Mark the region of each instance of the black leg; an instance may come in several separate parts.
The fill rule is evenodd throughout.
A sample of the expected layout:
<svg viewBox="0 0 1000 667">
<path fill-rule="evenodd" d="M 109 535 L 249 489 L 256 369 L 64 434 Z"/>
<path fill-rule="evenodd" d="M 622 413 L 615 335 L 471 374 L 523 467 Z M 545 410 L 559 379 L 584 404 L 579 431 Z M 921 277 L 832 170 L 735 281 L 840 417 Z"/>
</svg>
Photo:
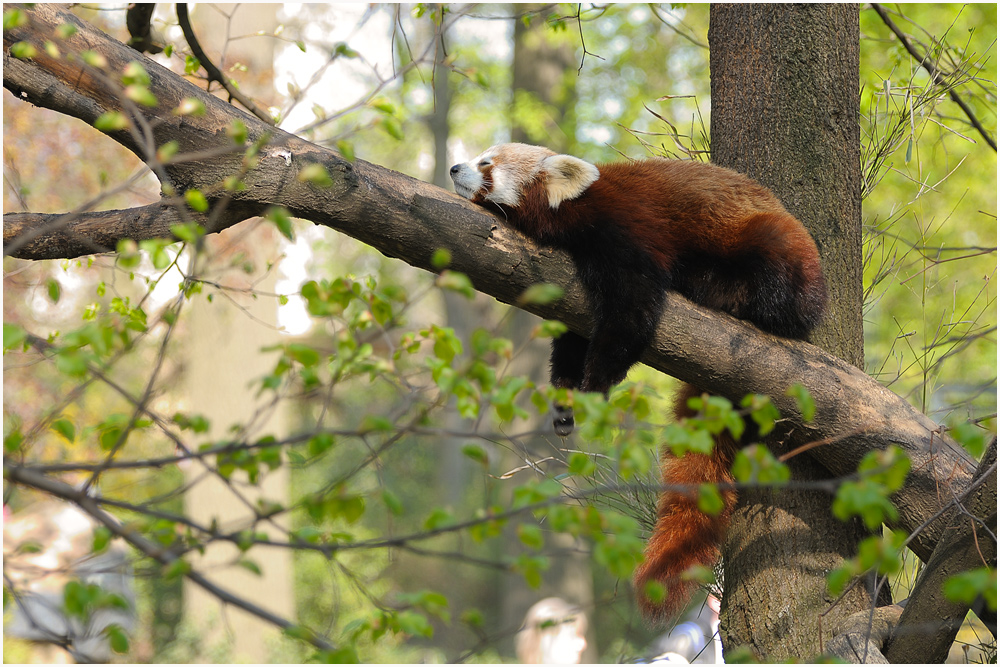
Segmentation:
<svg viewBox="0 0 1000 667">
<path fill-rule="evenodd" d="M 663 287 L 656 281 L 622 271 L 615 276 L 616 280 L 606 280 L 591 297 L 594 304 L 594 327 L 587 353 L 582 390 L 607 393 L 610 388 L 624 379 L 628 371 L 639 359 L 653 338 L 661 315 L 664 296 Z"/>
<path fill-rule="evenodd" d="M 586 356 L 589 344 L 587 339 L 572 332 L 568 331 L 552 341 L 551 364 L 551 382 L 554 387 L 575 389 L 580 387 L 583 381 Z M 572 408 L 563 405 L 555 404 L 554 411 L 553 425 L 556 434 L 562 437 L 568 436 L 575 426 Z"/>
</svg>

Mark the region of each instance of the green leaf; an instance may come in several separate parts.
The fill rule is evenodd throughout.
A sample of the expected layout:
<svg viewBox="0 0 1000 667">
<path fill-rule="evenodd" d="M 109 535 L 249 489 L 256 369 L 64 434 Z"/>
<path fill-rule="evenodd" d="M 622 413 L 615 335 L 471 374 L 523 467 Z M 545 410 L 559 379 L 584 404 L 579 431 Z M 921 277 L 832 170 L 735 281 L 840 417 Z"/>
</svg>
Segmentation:
<svg viewBox="0 0 1000 667">
<path fill-rule="evenodd" d="M 80 53 L 81 59 L 89 66 L 99 69 L 103 69 L 107 67 L 107 61 L 104 56 L 92 50 L 86 50 Z"/>
<path fill-rule="evenodd" d="M 237 564 L 241 567 L 254 574 L 262 577 L 263 573 L 259 565 L 255 562 L 251 560 L 247 559 L 240 559 Z"/>
<path fill-rule="evenodd" d="M 5 351 L 13 349 L 25 345 L 28 338 L 27 331 L 19 325 L 3 323 L 3 347 Z"/>
<path fill-rule="evenodd" d="M 456 292 L 471 300 L 475 295 L 475 290 L 471 281 L 466 274 L 450 270 L 444 270 L 437 278 L 435 283 L 439 288 Z"/>
<path fill-rule="evenodd" d="M 468 458 L 485 467 L 489 465 L 489 458 L 485 450 L 477 444 L 470 444 L 463 446 L 462 453 Z"/>
<path fill-rule="evenodd" d="M 37 50 L 31 43 L 24 41 L 19 41 L 10 46 L 9 51 L 15 58 L 25 60 L 33 58 L 37 56 Z"/>
<path fill-rule="evenodd" d="M 67 23 L 62 23 L 56 29 L 56 33 L 57 37 L 64 40 L 68 39 L 77 33 L 77 28 L 73 24 Z"/>
<path fill-rule="evenodd" d="M 188 206 L 193 210 L 197 212 L 204 213 L 208 211 L 209 207 L 209 203 L 207 199 L 200 190 L 192 188 L 184 192 L 184 196 Z"/>
<path fill-rule="evenodd" d="M 98 117 L 93 124 L 95 128 L 103 132 L 113 132 L 127 129 L 131 124 L 125 115 L 119 112 L 105 112 Z"/>
<path fill-rule="evenodd" d="M 149 107 L 153 107 L 157 106 L 158 102 L 157 98 L 151 92 L 146 85 L 137 84 L 133 84 L 128 86 L 124 89 L 124 93 L 127 98 L 132 101 L 143 106 Z"/>
<path fill-rule="evenodd" d="M 953 602 L 971 605 L 979 595 L 983 596 L 990 610 L 997 611 L 997 581 L 996 570 L 991 567 L 981 567 L 949 577 L 944 583 L 942 589 L 946 597 Z"/>
<path fill-rule="evenodd" d="M 949 431 L 949 435 L 965 448 L 974 459 L 979 460 L 982 456 L 986 448 L 992 437 L 992 434 L 978 425 L 965 421 L 959 421 L 951 424 Z"/>
<path fill-rule="evenodd" d="M 440 271 L 448 267 L 452 261 L 452 253 L 447 249 L 443 248 L 439 248 L 433 252 L 431 259 L 431 264 L 433 268 Z"/>
<path fill-rule="evenodd" d="M 517 531 L 520 541 L 526 546 L 532 549 L 539 550 L 544 547 L 544 537 L 543 532 L 537 524 L 527 524 L 523 523 L 517 525 Z"/>
<path fill-rule="evenodd" d="M 185 224 L 177 224 L 171 225 L 170 230 L 173 235 L 180 240 L 186 243 L 193 243 L 205 235 L 204 227 L 196 223 L 192 222 Z"/>
<path fill-rule="evenodd" d="M 717 516 L 724 510 L 725 504 L 722 495 L 717 486 L 713 484 L 704 483 L 699 485 L 697 503 L 699 510 L 705 514 L 712 516 Z"/>
<path fill-rule="evenodd" d="M 149 86 L 151 81 L 149 76 L 142 64 L 134 60 L 127 64 L 123 72 L 122 83 L 127 86 L 132 85 Z"/>
<path fill-rule="evenodd" d="M 184 74 L 189 76 L 197 73 L 201 66 L 199 59 L 192 55 L 187 55 L 185 58 L 185 63 Z"/>
<path fill-rule="evenodd" d="M 449 512 L 443 508 L 435 508 L 423 524 L 423 528 L 428 531 L 432 531 L 449 526 L 455 523 L 454 516 Z"/>
<path fill-rule="evenodd" d="M 431 638 L 434 632 L 433 627 L 424 615 L 414 611 L 407 610 L 398 613 L 396 618 L 398 625 L 399 631 L 412 636 L 422 636 L 427 638 Z"/>
<path fill-rule="evenodd" d="M 69 443 L 73 443 L 75 440 L 75 426 L 69 419 L 61 418 L 52 423 L 50 427 L 53 430 L 64 437 Z"/>
<path fill-rule="evenodd" d="M 804 421 L 808 423 L 813 421 L 816 411 L 816 406 L 811 394 L 803 384 L 795 383 L 786 391 L 786 395 L 796 400 L 798 409 L 801 414 Z"/>
<path fill-rule="evenodd" d="M 265 215 L 265 218 L 275 224 L 280 233 L 290 241 L 294 241 L 294 233 L 291 216 L 289 212 L 285 207 L 275 206 L 269 208 Z"/>
<path fill-rule="evenodd" d="M 47 293 L 50 300 L 54 303 L 58 303 L 61 295 L 61 288 L 60 283 L 51 277 L 46 283 Z"/>
<path fill-rule="evenodd" d="M 383 490 L 381 495 L 383 502 L 387 508 L 393 515 L 400 516 L 404 513 L 404 506 L 397 496 L 387 489 Z"/>
<path fill-rule="evenodd" d="M 4 32 L 28 25 L 29 21 L 27 14 L 20 9 L 12 8 L 4 11 L 3 18 L 3 30 Z"/>
<path fill-rule="evenodd" d="M 527 305 L 545 305 L 553 303 L 559 300 L 564 296 L 565 290 L 556 284 L 555 283 L 536 283 L 530 286 L 522 293 L 518 299 L 518 305 L 522 306 Z"/>
<path fill-rule="evenodd" d="M 4 437 L 4 452 L 10 454 L 14 454 L 20 450 L 24 439 L 21 431 L 18 426 L 14 425 Z"/>
<path fill-rule="evenodd" d="M 163 574 L 165 579 L 170 580 L 185 575 L 191 571 L 191 564 L 181 559 L 176 559 L 164 568 Z"/>
<path fill-rule="evenodd" d="M 547 320 L 538 325 L 532 332 L 532 338 L 557 338 L 568 331 L 568 327 L 563 322 L 552 320 Z"/>
<path fill-rule="evenodd" d="M 300 182 L 307 183 L 320 188 L 327 188 L 333 186 L 333 180 L 324 165 L 314 162 L 307 165 L 300 170 L 297 177 Z"/>
<path fill-rule="evenodd" d="M 353 49 L 347 44 L 343 42 L 338 42 L 335 46 L 333 52 L 337 55 L 352 59 L 359 57 L 359 53 Z"/>
<path fill-rule="evenodd" d="M 337 152 L 339 152 L 342 157 L 349 162 L 354 162 L 356 158 L 354 147 L 353 143 L 345 140 L 338 140 L 335 145 Z"/>
<path fill-rule="evenodd" d="M 387 133 L 393 138 L 400 141 L 405 137 L 401 123 L 396 117 L 386 115 L 380 121 L 380 123 Z"/>
<path fill-rule="evenodd" d="M 320 456 L 330 449 L 336 443 L 333 434 L 327 433 L 317 433 L 308 440 L 307 445 L 307 450 L 310 457 Z"/>
<path fill-rule="evenodd" d="M 240 120 L 233 120 L 226 129 L 226 134 L 236 145 L 241 146 L 247 142 L 248 133 L 246 125 Z"/>
<path fill-rule="evenodd" d="M 162 163 L 168 163 L 174 155 L 178 154 L 179 148 L 179 144 L 176 140 L 172 140 L 165 143 L 158 148 L 156 154 L 157 160 Z"/>
<path fill-rule="evenodd" d="M 591 455 L 579 451 L 571 454 L 568 461 L 568 472 L 573 475 L 586 476 L 593 474 L 596 469 L 596 465 Z"/>
<path fill-rule="evenodd" d="M 187 97 L 182 99 L 179 105 L 173 110 L 173 114 L 179 116 L 204 116 L 206 112 L 206 106 L 200 99 L 192 97 Z"/>
<path fill-rule="evenodd" d="M 110 624 L 103 630 L 109 640 L 109 644 L 113 651 L 120 654 L 128 653 L 130 644 L 128 635 L 124 629 L 118 624 Z"/>
</svg>

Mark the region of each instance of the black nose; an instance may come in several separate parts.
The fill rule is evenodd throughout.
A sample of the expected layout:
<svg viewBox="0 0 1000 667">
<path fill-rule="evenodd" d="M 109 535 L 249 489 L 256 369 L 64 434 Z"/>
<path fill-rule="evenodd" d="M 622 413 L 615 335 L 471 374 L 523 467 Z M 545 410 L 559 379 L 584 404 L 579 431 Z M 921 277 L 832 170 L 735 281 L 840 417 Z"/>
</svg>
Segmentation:
<svg viewBox="0 0 1000 667">
<path fill-rule="evenodd" d="M 460 164 L 455 164 L 457 165 L 453 165 L 450 169 L 450 173 L 451 175 L 455 175 L 460 170 L 461 166 Z"/>
</svg>

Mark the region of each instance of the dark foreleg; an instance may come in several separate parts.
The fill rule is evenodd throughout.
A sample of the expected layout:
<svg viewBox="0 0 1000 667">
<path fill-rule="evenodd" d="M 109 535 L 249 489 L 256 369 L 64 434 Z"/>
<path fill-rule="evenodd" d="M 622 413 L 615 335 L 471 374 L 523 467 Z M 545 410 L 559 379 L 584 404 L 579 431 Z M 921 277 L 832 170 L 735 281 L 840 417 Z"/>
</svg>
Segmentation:
<svg viewBox="0 0 1000 667">
<path fill-rule="evenodd" d="M 587 339 L 572 332 L 568 331 L 552 341 L 551 364 L 551 383 L 554 387 L 561 388 L 575 389 L 580 388 L 583 382 L 585 361 L 588 347 Z M 574 421 L 572 409 L 564 405 L 556 404 L 554 408 L 555 414 L 553 420 L 554 432 L 560 436 L 568 436 L 574 428 Z"/>
<path fill-rule="evenodd" d="M 591 296 L 595 306 L 593 331 L 587 351 L 582 389 L 607 394 L 610 388 L 624 379 L 629 369 L 636 363 L 653 339 L 662 311 L 664 296 L 662 282 L 622 270 L 613 280 L 607 280 Z"/>
</svg>

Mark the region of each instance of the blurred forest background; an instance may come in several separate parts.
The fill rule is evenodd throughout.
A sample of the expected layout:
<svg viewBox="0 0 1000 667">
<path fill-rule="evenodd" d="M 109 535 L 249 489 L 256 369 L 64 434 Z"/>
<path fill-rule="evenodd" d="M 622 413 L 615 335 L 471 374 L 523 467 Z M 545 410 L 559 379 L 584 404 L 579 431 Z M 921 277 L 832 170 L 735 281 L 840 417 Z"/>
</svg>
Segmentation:
<svg viewBox="0 0 1000 667">
<path fill-rule="evenodd" d="M 204 239 L 197 252 L 164 243 L 138 253 L 39 263 L 4 258 L 4 454 L 55 465 L 69 483 L 93 485 L 119 505 L 107 509 L 167 548 L 179 548 L 220 582 L 297 624 L 284 635 L 217 602 L 147 559 L 136 559 L 130 575 L 137 610 L 116 646 L 127 661 L 301 661 L 311 650 L 294 639 L 311 627 L 367 662 L 513 661 L 513 637 L 532 603 L 558 595 L 581 607 L 589 618 L 585 662 L 642 658 L 657 634 L 638 617 L 628 580 L 653 492 L 596 496 L 618 542 L 591 535 L 582 503 L 577 531 L 543 533 L 529 512 L 490 522 L 511 507 L 598 484 L 655 478 L 655 442 L 586 429 L 598 444 L 582 460 L 550 433 L 526 386 L 546 383 L 548 346 L 537 318 L 390 259 L 352 239 L 300 220 L 287 228 L 259 219 Z M 595 162 L 652 155 L 709 160 L 708 5 L 461 5 L 235 5 L 198 4 L 190 16 L 208 56 L 289 131 L 340 151 L 448 188 L 447 169 L 495 143 L 512 140 L 539 144 Z M 947 77 L 935 81 L 868 5 L 861 10 L 861 118 L 865 183 L 865 370 L 942 425 L 979 437 L 996 429 L 996 154 L 947 93 L 953 89 L 996 137 L 996 4 L 891 5 L 891 18 Z M 158 182 L 132 154 L 79 121 L 22 103 L 4 91 L 4 211 L 56 212 L 133 207 L 158 200 Z M 100 367 L 107 381 L 81 371 L 81 360 L 20 351 L 18 333 L 86 337 L 109 318 L 132 337 Z M 8 596 L 29 585 L 18 563 L 52 551 L 41 538 L 10 535 L 13 517 L 52 518 L 53 501 L 5 487 L 5 627 L 14 622 Z M 171 5 L 159 4 L 153 18 L 154 39 L 168 49 L 152 57 L 203 85 Z M 663 423 L 674 381 L 639 366 L 613 397 L 641 398 L 649 407 L 628 418 Z M 73 12 L 127 42 L 124 6 L 77 5 Z M 194 446 L 253 441 L 252 454 L 189 455 L 163 434 L 167 429 Z M 325 279 L 346 295 L 342 312 L 319 312 L 306 283 Z M 475 369 L 492 368 L 492 379 L 463 391 L 447 384 L 448 367 Z M 31 643 L 4 632 L 4 661 L 40 660 Z M 84 552 L 119 543 L 89 526 L 75 534 Z M 123 460 L 165 459 L 157 464 L 98 467 L 128 441 Z M 905 597 L 917 566 L 910 563 L 893 582 L 895 599 Z M 134 412 L 133 396 L 143 396 L 170 429 Z M 977 650 L 982 638 L 971 625 L 959 642 Z M 227 536 L 195 546 L 205 526 Z M 48 585 L 62 597 L 66 578 L 49 577 Z M 494 410 L 478 406 L 488 389 Z"/>
</svg>

